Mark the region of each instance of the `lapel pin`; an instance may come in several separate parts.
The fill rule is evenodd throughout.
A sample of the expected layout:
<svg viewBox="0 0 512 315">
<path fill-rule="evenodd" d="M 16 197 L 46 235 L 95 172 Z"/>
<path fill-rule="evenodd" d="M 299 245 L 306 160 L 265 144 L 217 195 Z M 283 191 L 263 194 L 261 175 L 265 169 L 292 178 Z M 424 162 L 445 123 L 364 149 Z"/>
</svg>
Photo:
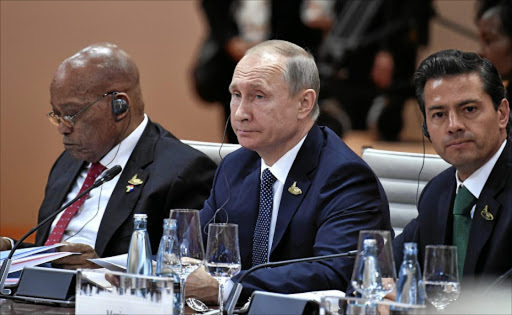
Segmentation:
<svg viewBox="0 0 512 315">
<path fill-rule="evenodd" d="M 132 185 L 127 185 L 126 188 L 126 193 L 127 193 L 131 192 L 134 188 L 134 186 Z"/>
<path fill-rule="evenodd" d="M 296 186 L 296 182 L 294 182 L 288 189 L 289 192 L 294 195 L 298 195 L 302 194 L 302 190 Z"/>
<path fill-rule="evenodd" d="M 486 205 L 484 209 L 481 211 L 481 215 L 485 220 L 490 221 L 494 220 L 494 216 L 488 211 L 488 206 Z"/>
<path fill-rule="evenodd" d="M 144 182 L 137 177 L 138 174 L 136 174 L 127 182 L 130 184 L 135 185 L 139 185 L 143 183 Z"/>
</svg>

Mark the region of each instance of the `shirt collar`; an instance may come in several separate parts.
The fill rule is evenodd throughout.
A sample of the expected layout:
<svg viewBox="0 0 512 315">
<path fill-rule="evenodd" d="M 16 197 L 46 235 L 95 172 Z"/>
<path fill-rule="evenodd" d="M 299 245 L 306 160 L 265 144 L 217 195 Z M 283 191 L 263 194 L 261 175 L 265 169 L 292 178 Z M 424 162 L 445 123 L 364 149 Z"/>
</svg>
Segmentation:
<svg viewBox="0 0 512 315">
<path fill-rule="evenodd" d="M 108 168 L 115 165 L 120 165 L 124 169 L 126 164 L 141 136 L 144 130 L 148 123 L 148 118 L 146 114 L 144 114 L 144 119 L 134 131 L 127 137 L 117 145 L 108 152 L 100 161 L 101 164 Z"/>
<path fill-rule="evenodd" d="M 505 140 L 497 152 L 481 167 L 474 172 L 463 182 L 460 181 L 458 175 L 458 171 L 456 171 L 455 175 L 457 183 L 456 194 L 460 186 L 463 185 L 478 199 L 488 178 L 498 159 L 505 147 L 507 140 Z"/>
<path fill-rule="evenodd" d="M 261 163 L 260 178 L 263 171 L 268 168 L 278 181 L 284 185 L 289 172 L 294 161 L 304 141 L 307 136 L 307 133 L 297 144 L 284 155 L 275 163 L 271 167 L 267 165 L 263 159 L 261 159 Z"/>
</svg>

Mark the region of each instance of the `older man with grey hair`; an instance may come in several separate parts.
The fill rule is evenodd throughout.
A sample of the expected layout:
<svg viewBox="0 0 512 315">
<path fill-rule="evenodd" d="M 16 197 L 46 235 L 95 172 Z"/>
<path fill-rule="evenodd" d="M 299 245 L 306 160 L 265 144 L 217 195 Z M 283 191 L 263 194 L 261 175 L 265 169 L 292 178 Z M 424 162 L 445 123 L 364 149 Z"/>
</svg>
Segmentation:
<svg viewBox="0 0 512 315">
<path fill-rule="evenodd" d="M 301 47 L 285 41 L 271 39 L 248 50 L 235 69 L 229 89 L 231 94 L 231 122 L 242 148 L 227 156 L 218 168 L 212 192 L 201 213 L 201 222 L 204 227 L 213 220 L 238 224 L 242 267 L 242 272 L 234 278 L 235 282 L 248 268 L 268 262 L 341 253 L 356 249 L 360 230 L 368 229 L 391 230 L 388 203 L 384 192 L 376 176 L 366 164 L 332 131 L 315 123 L 318 112 L 319 75 L 313 57 Z M 330 289 L 346 290 L 349 286 L 354 260 L 341 258 L 313 263 L 301 263 L 273 268 L 261 269 L 247 276 L 243 282 L 242 298 L 246 299 L 255 290 L 289 293 Z M 200 297 L 209 302 L 217 301 L 217 283 L 200 269 L 187 279 L 187 295 Z"/>
</svg>

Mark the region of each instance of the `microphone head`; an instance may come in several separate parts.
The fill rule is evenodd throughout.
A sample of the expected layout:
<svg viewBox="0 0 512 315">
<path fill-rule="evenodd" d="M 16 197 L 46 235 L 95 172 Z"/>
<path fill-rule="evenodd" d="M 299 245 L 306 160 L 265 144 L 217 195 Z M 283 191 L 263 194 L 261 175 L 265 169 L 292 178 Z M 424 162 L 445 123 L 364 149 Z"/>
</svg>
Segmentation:
<svg viewBox="0 0 512 315">
<path fill-rule="evenodd" d="M 112 179 L 122 171 L 122 167 L 120 165 L 116 165 L 107 170 L 102 178 L 103 181 L 106 182 L 111 180 Z"/>
</svg>

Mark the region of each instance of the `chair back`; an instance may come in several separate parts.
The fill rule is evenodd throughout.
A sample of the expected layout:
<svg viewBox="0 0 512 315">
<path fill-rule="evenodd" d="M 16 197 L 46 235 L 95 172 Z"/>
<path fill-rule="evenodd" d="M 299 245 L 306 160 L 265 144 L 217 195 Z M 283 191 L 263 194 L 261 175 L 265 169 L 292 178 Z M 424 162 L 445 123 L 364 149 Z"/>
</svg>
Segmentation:
<svg viewBox="0 0 512 315">
<path fill-rule="evenodd" d="M 242 147 L 238 144 L 228 144 L 224 143 L 224 144 L 213 142 L 209 142 L 186 140 L 182 140 L 182 142 L 202 152 L 212 159 L 218 166 L 221 160 L 221 155 L 223 159 L 227 154 L 228 154 Z"/>
<path fill-rule="evenodd" d="M 405 226 L 418 215 L 416 203 L 425 185 L 435 176 L 451 166 L 439 156 L 432 154 L 423 154 L 380 150 L 369 148 L 364 148 L 362 157 L 377 175 L 382 184 L 388 199 L 390 209 L 391 223 L 396 235 L 400 234 Z"/>
</svg>

